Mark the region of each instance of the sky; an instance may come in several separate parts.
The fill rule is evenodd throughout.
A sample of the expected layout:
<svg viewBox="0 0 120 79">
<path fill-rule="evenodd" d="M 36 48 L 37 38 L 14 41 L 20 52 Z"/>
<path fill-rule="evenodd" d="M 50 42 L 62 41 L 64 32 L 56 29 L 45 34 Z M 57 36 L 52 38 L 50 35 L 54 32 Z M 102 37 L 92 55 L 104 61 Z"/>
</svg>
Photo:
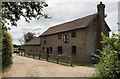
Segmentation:
<svg viewBox="0 0 120 79">
<path fill-rule="evenodd" d="M 22 39 L 24 33 L 26 33 L 30 31 L 35 33 L 37 37 L 38 36 L 41 34 L 50 27 L 63 23 L 77 19 L 89 15 L 96 13 L 97 13 L 97 4 L 101 3 L 100 2 L 100 0 L 51 0 L 53 1 L 49 0 L 46 0 L 46 2 L 48 5 L 48 7 L 44 8 L 44 13 L 49 14 L 47 15 L 51 16 L 51 19 L 46 19 L 42 18 L 38 20 L 33 19 L 33 20 L 30 21 L 30 23 L 25 22 L 24 19 L 25 18 L 20 18 L 22 19 L 18 21 L 17 26 L 18 27 L 12 26 L 11 25 L 11 30 L 9 32 L 11 33 L 13 40 L 13 44 L 15 44 L 19 45 L 20 43 L 20 41 L 18 40 Z M 105 20 L 112 31 L 113 32 L 117 33 L 118 31 L 118 24 L 117 26 L 118 20 L 118 1 L 120 0 L 101 0 L 105 6 L 105 14 L 107 14 L 107 18 L 106 16 Z"/>
</svg>

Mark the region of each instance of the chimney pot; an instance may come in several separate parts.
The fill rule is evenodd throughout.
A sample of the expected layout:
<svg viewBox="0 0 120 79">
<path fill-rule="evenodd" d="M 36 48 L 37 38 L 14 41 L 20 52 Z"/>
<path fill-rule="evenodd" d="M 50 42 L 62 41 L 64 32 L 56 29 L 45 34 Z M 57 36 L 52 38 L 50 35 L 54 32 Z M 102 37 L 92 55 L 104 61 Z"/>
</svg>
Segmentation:
<svg viewBox="0 0 120 79">
<path fill-rule="evenodd" d="M 99 14 L 103 14 L 104 16 L 105 12 L 104 14 L 105 8 L 104 10 L 105 6 L 101 1 L 100 4 L 97 5 L 98 13 Z"/>
</svg>

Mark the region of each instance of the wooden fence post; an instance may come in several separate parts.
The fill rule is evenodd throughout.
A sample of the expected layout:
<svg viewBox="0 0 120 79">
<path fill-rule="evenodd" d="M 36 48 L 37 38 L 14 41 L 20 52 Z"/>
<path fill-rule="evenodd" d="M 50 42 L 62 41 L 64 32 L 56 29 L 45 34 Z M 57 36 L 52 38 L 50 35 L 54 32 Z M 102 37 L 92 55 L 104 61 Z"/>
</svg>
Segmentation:
<svg viewBox="0 0 120 79">
<path fill-rule="evenodd" d="M 72 60 L 71 62 L 71 66 L 73 67 Z"/>
<path fill-rule="evenodd" d="M 59 60 L 57 55 L 57 63 L 59 63 Z"/>
<path fill-rule="evenodd" d="M 40 59 L 40 52 L 39 54 L 39 61 Z"/>
<path fill-rule="evenodd" d="M 71 66 L 73 67 L 72 58 L 70 55 Z"/>
<path fill-rule="evenodd" d="M 48 62 L 48 53 L 47 55 L 47 59 L 46 59 Z"/>
<path fill-rule="evenodd" d="M 33 54 L 33 59 L 34 57 L 34 52 Z"/>
</svg>

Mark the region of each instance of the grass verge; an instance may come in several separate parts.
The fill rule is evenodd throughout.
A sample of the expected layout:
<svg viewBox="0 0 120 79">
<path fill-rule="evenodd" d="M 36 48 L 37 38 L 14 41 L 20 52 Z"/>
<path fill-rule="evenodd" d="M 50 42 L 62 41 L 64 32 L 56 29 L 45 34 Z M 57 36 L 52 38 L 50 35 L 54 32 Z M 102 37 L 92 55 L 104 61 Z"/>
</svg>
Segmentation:
<svg viewBox="0 0 120 79">
<path fill-rule="evenodd" d="M 83 64 L 72 62 L 72 64 L 74 67 L 77 66 L 84 66 L 91 67 L 95 67 L 95 64 Z M 59 61 L 59 63 L 58 64 L 66 66 L 71 66 L 71 62 L 65 61 Z M 48 62 L 55 63 L 57 63 L 57 60 L 54 58 L 48 58 Z M 30 58 L 36 59 L 39 60 L 39 56 L 34 56 L 34 58 L 33 57 L 32 55 L 29 55 L 29 57 Z M 45 61 L 46 61 L 46 58 L 44 58 L 40 57 L 40 60 Z M 24 57 L 28 57 L 28 56 L 26 56 Z"/>
</svg>

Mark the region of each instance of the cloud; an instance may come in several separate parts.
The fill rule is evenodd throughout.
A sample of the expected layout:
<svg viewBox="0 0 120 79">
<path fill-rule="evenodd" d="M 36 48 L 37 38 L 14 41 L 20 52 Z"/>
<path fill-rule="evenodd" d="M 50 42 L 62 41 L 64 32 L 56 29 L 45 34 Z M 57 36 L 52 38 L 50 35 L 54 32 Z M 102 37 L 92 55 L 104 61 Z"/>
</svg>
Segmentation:
<svg viewBox="0 0 120 79">
<path fill-rule="evenodd" d="M 118 30 L 118 24 L 117 26 L 118 18 L 118 11 L 113 11 L 115 12 L 111 12 L 106 15 L 108 15 L 106 19 L 106 21 L 109 26 L 113 32 L 119 31 Z"/>
<path fill-rule="evenodd" d="M 21 19 L 18 23 L 18 27 L 12 27 L 11 31 L 10 31 L 12 34 L 14 43 L 19 44 L 19 43 L 18 39 L 22 38 L 24 32 L 31 31 L 36 33 L 36 36 L 38 36 L 50 27 L 52 26 L 66 22 L 79 18 L 92 14 L 96 13 L 97 11 L 97 4 L 101 1 L 97 0 L 51 0 L 53 1 L 49 0 L 46 0 L 47 4 L 48 2 L 48 7 L 46 8 L 44 8 L 44 12 L 48 14 L 52 17 L 51 19 L 47 19 L 41 18 L 40 20 L 36 20 L 34 19 L 29 23 L 25 22 L 23 18 L 21 18 Z M 106 14 L 108 15 L 106 19 L 106 21 L 112 30 L 116 32 L 117 31 L 117 27 L 116 26 L 118 18 L 117 17 L 117 9 L 118 11 L 117 6 L 117 0 L 114 3 L 112 0 L 108 0 L 108 1 L 103 0 L 103 4 L 104 2 L 106 6 L 105 11 L 106 9 Z"/>
<path fill-rule="evenodd" d="M 27 26 L 27 27 L 22 28 L 21 30 L 30 31 L 34 32 L 40 30 L 38 31 L 42 30 L 41 26 L 36 26 L 32 27 L 32 28 Z"/>
</svg>

